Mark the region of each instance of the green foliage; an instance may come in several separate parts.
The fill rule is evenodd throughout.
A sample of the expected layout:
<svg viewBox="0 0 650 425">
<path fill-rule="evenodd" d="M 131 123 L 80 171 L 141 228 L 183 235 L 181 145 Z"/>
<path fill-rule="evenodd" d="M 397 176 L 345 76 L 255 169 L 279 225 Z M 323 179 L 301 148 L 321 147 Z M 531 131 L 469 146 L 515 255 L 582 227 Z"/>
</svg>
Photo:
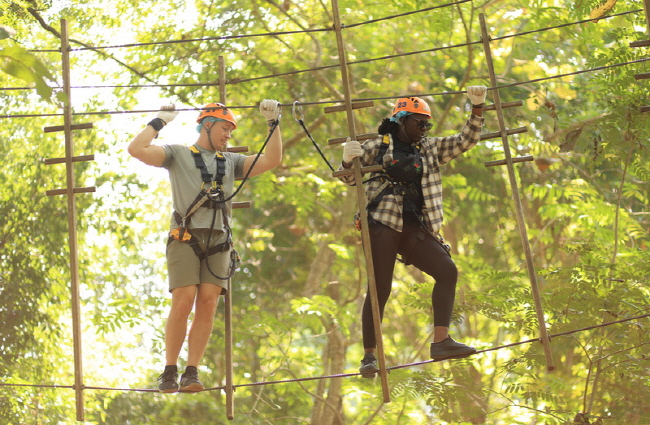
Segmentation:
<svg viewBox="0 0 650 425">
<path fill-rule="evenodd" d="M 17 29 L 11 41 L 3 38 L 2 86 L 31 84 L 37 91 L 0 91 L 7 114 L 60 113 L 60 106 L 45 101 L 54 82 L 61 80 L 58 53 L 30 51 L 59 48 L 59 40 L 35 20 L 35 13 L 56 30 L 60 18 L 68 19 L 72 48 L 200 39 L 204 40 L 71 52 L 73 86 L 120 85 L 129 87 L 72 89 L 73 112 L 154 109 L 171 100 L 188 109 L 220 99 L 234 107 L 240 121 L 233 142 L 256 153 L 264 141 L 265 127 L 256 106 L 264 98 L 303 102 L 306 125 L 332 165 L 339 163 L 340 147 L 327 147 L 327 138 L 347 136 L 345 113 L 324 114 L 322 107 L 344 99 L 330 3 L 317 1 L 113 2 L 110 11 L 98 3 L 79 1 L 63 3 L 1 2 L 0 24 Z M 549 333 L 556 334 L 648 313 L 650 163 L 647 158 L 650 123 L 638 107 L 648 105 L 647 84 L 633 77 L 647 70 L 647 61 L 502 88 L 501 101 L 523 101 L 524 107 L 504 110 L 507 128 L 527 127 L 527 133 L 509 138 L 512 156 L 534 155 L 534 161 L 514 165 Z M 356 210 L 354 189 L 339 183 L 284 106 L 282 124 L 285 154 L 281 167 L 248 181 L 237 199 L 254 201 L 251 210 L 234 210 L 235 244 L 244 261 L 233 282 L 235 385 L 354 372 L 362 355 L 360 313 L 366 289 L 363 251 L 351 218 Z M 467 360 L 429 364 L 393 370 L 389 376 L 392 403 L 382 405 L 380 382 L 353 377 L 236 388 L 234 423 L 390 424 L 445 423 L 569 424 L 578 413 L 612 423 L 644 424 L 649 416 L 648 318 L 552 338 L 556 370 L 548 373 L 541 344 L 533 342 L 481 353 Z M 479 12 L 487 19 L 499 86 L 644 59 L 645 50 L 629 48 L 629 42 L 644 38 L 645 17 L 639 13 L 506 38 L 499 38 L 585 19 L 598 2 L 566 3 L 523 2 L 471 3 L 360 25 L 355 24 L 432 6 L 424 1 L 391 2 L 340 0 L 353 99 L 378 97 L 372 108 L 354 110 L 357 133 L 371 133 L 392 108 L 392 97 L 461 91 L 471 84 L 489 84 L 485 56 L 479 43 L 382 60 L 388 56 L 479 41 Z M 75 164 L 76 186 L 97 186 L 95 195 L 77 194 L 85 385 L 152 389 L 163 364 L 164 319 L 168 308 L 164 245 L 171 206 L 166 175 L 129 158 L 125 145 L 150 118 L 140 113 L 101 116 L 74 115 L 75 122 L 95 122 L 93 130 L 74 131 L 75 155 L 96 153 L 96 162 Z M 0 316 L 0 382 L 72 384 L 72 364 L 66 207 L 64 197 L 44 197 L 44 191 L 65 185 L 64 165 L 45 166 L 39 158 L 63 156 L 62 135 L 43 135 L 42 126 L 62 124 L 56 118 L 1 120 L 0 170 Z M 506 167 L 484 167 L 484 162 L 505 157 L 500 139 L 482 142 L 444 168 L 444 234 L 460 272 L 452 330 L 453 336 L 482 350 L 537 338 L 539 331 Z M 225 393 L 215 390 L 193 396 L 111 391 L 85 391 L 86 422 L 100 424 L 225 422 Z M 391 366 L 427 360 L 431 334 L 431 291 L 435 281 L 408 266 L 396 265 L 392 295 L 382 321 L 387 365 Z M 0 387 L 0 417 L 9 423 L 75 423 L 73 391 Z M 456 133 L 468 115 L 464 94 L 426 96 L 433 110 L 435 136 Z M 200 372 L 208 387 L 225 386 L 224 313 L 220 307 Z M 193 143 L 195 113 L 184 113 L 160 134 L 157 143 Z M 219 55 L 225 59 L 226 100 L 219 95 Z M 495 112 L 486 112 L 485 132 L 499 129 Z M 643 7 L 636 1 L 617 5 L 616 13 Z"/>
<path fill-rule="evenodd" d="M 52 89 L 46 82 L 53 81 L 53 77 L 47 67 L 32 54 L 22 47 L 16 45 L 7 47 L 0 48 L 0 69 L 6 73 L 29 84 L 34 84 L 38 93 L 42 98 L 47 99 L 52 95 Z"/>
</svg>

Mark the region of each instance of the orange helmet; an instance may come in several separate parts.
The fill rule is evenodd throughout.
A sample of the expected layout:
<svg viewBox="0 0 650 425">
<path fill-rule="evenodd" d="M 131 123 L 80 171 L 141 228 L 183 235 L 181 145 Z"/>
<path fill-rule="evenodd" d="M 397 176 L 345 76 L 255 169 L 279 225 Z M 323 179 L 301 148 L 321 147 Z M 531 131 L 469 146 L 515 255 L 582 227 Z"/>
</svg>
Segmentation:
<svg viewBox="0 0 650 425">
<path fill-rule="evenodd" d="M 429 105 L 422 99 L 417 97 L 408 97 L 404 98 L 399 98 L 396 103 L 393 111 L 392 116 L 395 116 L 398 112 L 403 111 L 409 112 L 417 114 L 421 114 L 425 115 L 429 118 L 431 118 L 431 114 Z"/>
<path fill-rule="evenodd" d="M 221 119 L 229 122 L 233 124 L 236 130 L 237 125 L 235 117 L 233 113 L 224 105 L 220 103 L 211 103 L 203 107 L 199 116 L 196 123 L 200 123 L 203 119 L 209 116 Z"/>
</svg>

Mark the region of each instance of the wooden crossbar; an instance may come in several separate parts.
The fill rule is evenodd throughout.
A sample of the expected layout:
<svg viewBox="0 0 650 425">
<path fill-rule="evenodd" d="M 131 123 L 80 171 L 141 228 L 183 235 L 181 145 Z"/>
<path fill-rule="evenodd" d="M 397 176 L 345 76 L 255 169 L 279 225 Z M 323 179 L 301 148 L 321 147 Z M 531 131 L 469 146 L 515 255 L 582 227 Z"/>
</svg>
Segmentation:
<svg viewBox="0 0 650 425">
<path fill-rule="evenodd" d="M 324 108 L 324 112 L 327 113 L 335 112 L 346 111 L 347 105 L 345 104 L 341 104 L 343 105 L 338 105 L 327 107 Z M 351 109 L 356 109 L 375 106 L 373 101 L 363 101 L 361 102 L 357 102 L 350 105 Z"/>
<path fill-rule="evenodd" d="M 484 163 L 485 167 L 490 167 L 494 166 L 507 165 L 507 161 L 504 159 L 500 160 L 489 161 Z M 527 162 L 532 161 L 534 160 L 533 156 L 529 155 L 528 156 L 524 156 L 515 158 L 512 158 L 512 162 L 515 163 Z"/>
<path fill-rule="evenodd" d="M 49 165 L 62 163 L 66 163 L 68 160 L 72 162 L 78 162 L 91 161 L 95 159 L 94 153 L 90 155 L 76 156 L 74 156 L 70 158 L 53 158 L 45 159 L 43 160 L 44 164 Z"/>
<path fill-rule="evenodd" d="M 500 130 L 499 132 L 487 133 L 481 134 L 480 140 L 488 140 L 490 139 L 502 137 L 502 133 Z M 505 132 L 506 135 L 511 135 L 525 133 L 528 131 L 527 127 L 518 127 L 520 128 L 512 129 L 506 129 Z"/>
<path fill-rule="evenodd" d="M 88 129 L 92 129 L 93 127 L 93 123 L 85 123 L 81 124 L 74 124 L 70 125 L 70 130 Z M 44 127 L 43 131 L 45 133 L 58 132 L 65 131 L 65 126 L 51 126 L 49 127 Z"/>
</svg>

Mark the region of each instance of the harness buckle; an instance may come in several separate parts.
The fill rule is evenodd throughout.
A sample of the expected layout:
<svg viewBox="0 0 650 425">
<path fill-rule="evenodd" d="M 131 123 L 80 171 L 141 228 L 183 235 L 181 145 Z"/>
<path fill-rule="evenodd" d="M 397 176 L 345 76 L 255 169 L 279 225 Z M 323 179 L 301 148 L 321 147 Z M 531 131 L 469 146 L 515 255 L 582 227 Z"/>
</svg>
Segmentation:
<svg viewBox="0 0 650 425">
<path fill-rule="evenodd" d="M 186 242 L 190 241 L 192 235 L 190 233 L 187 228 L 182 225 L 177 228 L 172 229 L 170 232 L 170 236 L 175 240 L 181 241 L 182 242 Z"/>
<path fill-rule="evenodd" d="M 218 201 L 222 198 L 223 192 L 224 194 L 222 187 L 215 182 L 211 182 L 213 183 L 211 187 L 206 193 L 206 194 L 211 201 Z"/>
</svg>

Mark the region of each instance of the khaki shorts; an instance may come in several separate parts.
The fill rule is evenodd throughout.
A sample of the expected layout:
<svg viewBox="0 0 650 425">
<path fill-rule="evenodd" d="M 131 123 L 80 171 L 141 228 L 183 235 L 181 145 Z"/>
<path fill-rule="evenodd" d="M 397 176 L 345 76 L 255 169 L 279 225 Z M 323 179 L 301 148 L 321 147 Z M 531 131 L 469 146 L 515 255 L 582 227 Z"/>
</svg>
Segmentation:
<svg viewBox="0 0 650 425">
<path fill-rule="evenodd" d="M 201 261 L 192 248 L 188 243 L 174 240 L 167 247 L 166 255 L 167 259 L 169 290 L 170 292 L 179 287 L 209 283 L 222 287 L 222 294 L 225 294 L 227 290 L 227 281 L 215 277 L 210 271 L 221 277 L 227 277 L 230 270 L 230 250 L 214 254 L 208 257 L 210 269 L 208 269 L 208 265 L 205 260 Z M 205 250 L 209 229 L 193 229 L 192 234 L 200 240 L 199 246 Z M 210 238 L 210 245 L 213 246 L 226 241 L 226 234 L 220 231 L 219 234 Z"/>
</svg>

